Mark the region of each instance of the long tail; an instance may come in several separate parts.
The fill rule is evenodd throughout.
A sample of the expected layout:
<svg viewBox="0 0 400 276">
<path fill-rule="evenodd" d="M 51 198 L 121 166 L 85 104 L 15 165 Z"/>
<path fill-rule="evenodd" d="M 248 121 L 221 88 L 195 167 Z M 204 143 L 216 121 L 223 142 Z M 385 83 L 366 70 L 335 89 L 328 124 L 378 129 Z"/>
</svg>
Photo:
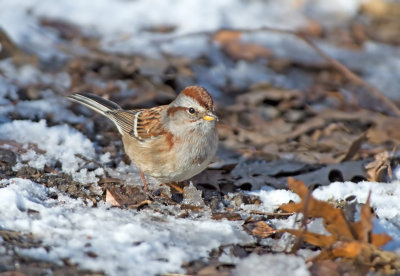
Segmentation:
<svg viewBox="0 0 400 276">
<path fill-rule="evenodd" d="M 121 107 L 117 104 L 113 102 L 93 94 L 87 93 L 77 93 L 69 96 L 67 96 L 67 98 L 73 101 L 77 102 L 86 106 L 99 113 L 112 120 L 117 127 L 119 131 L 121 134 L 123 133 L 121 128 L 117 122 L 116 122 L 114 117 L 110 114 L 114 113 L 111 111 L 122 110 Z"/>
<path fill-rule="evenodd" d="M 105 113 L 109 111 L 121 109 L 121 107 L 117 104 L 113 102 L 93 94 L 87 93 L 77 93 L 66 97 L 69 99 L 73 101 L 78 102 L 82 104 L 107 117 L 109 116 Z"/>
</svg>

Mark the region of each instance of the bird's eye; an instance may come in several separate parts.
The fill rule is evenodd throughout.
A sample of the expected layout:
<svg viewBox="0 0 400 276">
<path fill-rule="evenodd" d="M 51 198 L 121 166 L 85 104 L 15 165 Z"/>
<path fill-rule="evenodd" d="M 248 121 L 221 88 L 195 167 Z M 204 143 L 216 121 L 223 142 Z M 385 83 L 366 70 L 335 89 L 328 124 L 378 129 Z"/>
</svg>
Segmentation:
<svg viewBox="0 0 400 276">
<path fill-rule="evenodd" d="M 191 107 L 188 109 L 188 111 L 190 114 L 194 114 L 195 113 L 195 109 Z"/>
</svg>

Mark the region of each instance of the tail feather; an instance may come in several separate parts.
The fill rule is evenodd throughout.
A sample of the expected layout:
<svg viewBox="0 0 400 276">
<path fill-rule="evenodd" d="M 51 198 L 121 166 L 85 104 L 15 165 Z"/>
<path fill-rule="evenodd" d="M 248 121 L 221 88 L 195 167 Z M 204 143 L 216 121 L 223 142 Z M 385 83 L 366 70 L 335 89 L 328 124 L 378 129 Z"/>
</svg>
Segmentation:
<svg viewBox="0 0 400 276">
<path fill-rule="evenodd" d="M 112 120 L 117 127 L 120 133 L 122 134 L 122 130 L 121 128 L 115 120 L 110 114 L 117 110 L 122 110 L 120 106 L 117 104 L 113 102 L 93 94 L 87 93 L 76 93 L 66 97 L 71 100 L 82 104 Z"/>
<path fill-rule="evenodd" d="M 121 107 L 117 104 L 113 102 L 93 94 L 87 93 L 77 93 L 66 97 L 72 100 L 78 102 L 85 105 L 90 108 L 106 116 L 106 112 L 109 111 L 121 109 Z"/>
</svg>

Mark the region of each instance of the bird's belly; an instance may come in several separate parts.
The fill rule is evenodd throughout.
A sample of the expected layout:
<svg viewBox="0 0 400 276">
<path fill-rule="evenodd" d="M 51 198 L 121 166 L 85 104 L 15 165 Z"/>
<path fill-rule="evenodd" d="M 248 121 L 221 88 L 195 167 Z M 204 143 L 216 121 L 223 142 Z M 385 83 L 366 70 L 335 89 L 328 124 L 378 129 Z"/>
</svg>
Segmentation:
<svg viewBox="0 0 400 276">
<path fill-rule="evenodd" d="M 124 142 L 125 145 L 131 145 L 128 147 L 124 147 L 127 154 L 137 167 L 147 175 L 155 178 L 162 182 L 180 182 L 189 179 L 203 171 L 208 165 L 214 157 L 217 147 L 217 140 L 212 142 L 207 141 L 195 147 L 191 144 L 185 145 L 181 145 L 181 148 L 177 148 L 174 150 L 166 150 L 162 145 L 166 145 L 160 139 L 160 144 L 153 140 L 151 145 L 145 145 L 135 141 L 128 143 Z M 123 139 L 130 139 L 127 137 L 123 137 Z"/>
<path fill-rule="evenodd" d="M 180 170 L 180 174 L 178 169 L 175 173 L 175 174 L 170 176 L 171 181 L 175 182 L 179 182 L 187 180 L 200 173 L 207 168 L 208 165 L 213 157 L 212 155 L 211 157 L 206 159 L 206 160 L 199 164 L 200 163 L 194 163 L 190 165 L 183 165 L 185 169 Z"/>
</svg>

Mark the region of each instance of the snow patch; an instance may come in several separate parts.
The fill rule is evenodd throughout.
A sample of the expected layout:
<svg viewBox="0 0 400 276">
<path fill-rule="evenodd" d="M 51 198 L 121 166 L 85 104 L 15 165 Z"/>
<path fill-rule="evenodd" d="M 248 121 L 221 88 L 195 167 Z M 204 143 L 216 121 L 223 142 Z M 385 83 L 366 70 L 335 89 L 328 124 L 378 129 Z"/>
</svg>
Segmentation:
<svg viewBox="0 0 400 276">
<path fill-rule="evenodd" d="M 217 221 L 206 219 L 180 219 L 155 213 L 151 211 L 141 211 L 114 209 L 105 204 L 92 209 L 79 200 L 60 194 L 57 200 L 48 197 L 49 192 L 57 190 L 46 188 L 29 180 L 16 178 L 8 180 L 1 180 L 0 185 L 6 186 L 0 190 L 0 224 L 2 228 L 31 233 L 43 241 L 43 244 L 49 246 L 49 251 L 41 248 L 20 249 L 20 254 L 43 260 L 59 263 L 65 258 L 85 269 L 96 271 L 100 269 L 111 275 L 126 275 L 133 271 L 140 275 L 154 275 L 160 273 L 183 273 L 181 266 L 185 261 L 207 258 L 211 250 L 225 244 L 244 244 L 254 242 L 253 238 L 242 230 L 240 223 L 227 221 Z M 39 215 L 32 217 L 27 210 L 33 210 Z"/>
<path fill-rule="evenodd" d="M 252 254 L 248 257 L 243 259 L 238 263 L 236 268 L 233 272 L 233 276 L 239 276 L 243 275 L 252 276 L 259 276 L 273 274 L 277 273 L 281 275 L 307 276 L 312 274 L 308 270 L 303 258 L 292 255 L 278 254 L 270 254 L 262 255 Z"/>
<path fill-rule="evenodd" d="M 27 162 L 31 166 L 38 169 L 43 169 L 45 165 L 54 167 L 56 162 L 60 162 L 62 172 L 72 175 L 74 179 L 82 183 L 88 183 L 97 182 L 97 176 L 103 175 L 103 170 L 97 170 L 88 172 L 86 168 L 81 168 L 87 162 L 77 156 L 80 155 L 93 160 L 96 157 L 94 147 L 92 143 L 89 139 L 79 132 L 67 125 L 58 125 L 50 127 L 47 126 L 44 119 L 38 122 L 24 121 L 14 121 L 0 125 L 0 138 L 7 140 L 12 140 L 22 145 L 26 152 L 21 155 L 21 161 Z M 17 164 L 17 168 L 21 168 L 22 164 Z"/>
</svg>

